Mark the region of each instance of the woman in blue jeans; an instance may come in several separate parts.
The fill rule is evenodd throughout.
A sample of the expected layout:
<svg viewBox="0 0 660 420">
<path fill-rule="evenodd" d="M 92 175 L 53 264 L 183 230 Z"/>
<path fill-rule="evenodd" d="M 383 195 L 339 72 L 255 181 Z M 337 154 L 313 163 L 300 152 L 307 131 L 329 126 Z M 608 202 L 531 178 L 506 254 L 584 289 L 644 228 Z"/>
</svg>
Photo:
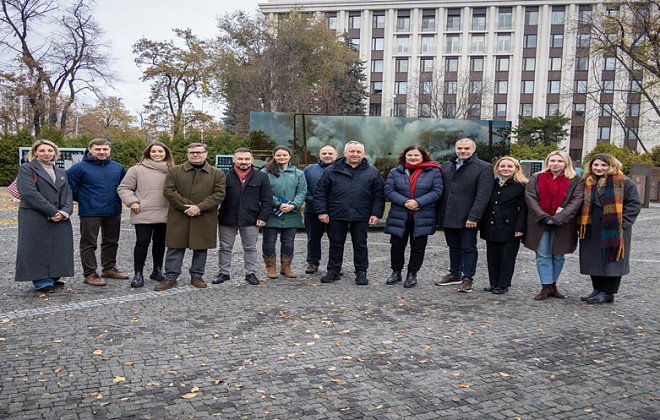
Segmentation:
<svg viewBox="0 0 660 420">
<path fill-rule="evenodd" d="M 558 289 L 556 285 L 564 264 L 564 255 L 575 251 L 577 247 L 577 234 L 576 215 L 582 206 L 584 187 L 584 180 L 578 176 L 573 167 L 571 159 L 566 152 L 559 150 L 552 152 L 546 157 L 543 170 L 533 175 L 525 189 L 525 200 L 528 208 L 527 221 L 527 232 L 522 244 L 536 252 L 536 264 L 542 287 L 540 292 L 533 298 L 537 300 L 544 300 L 549 296 L 560 298 L 566 297 Z"/>
</svg>

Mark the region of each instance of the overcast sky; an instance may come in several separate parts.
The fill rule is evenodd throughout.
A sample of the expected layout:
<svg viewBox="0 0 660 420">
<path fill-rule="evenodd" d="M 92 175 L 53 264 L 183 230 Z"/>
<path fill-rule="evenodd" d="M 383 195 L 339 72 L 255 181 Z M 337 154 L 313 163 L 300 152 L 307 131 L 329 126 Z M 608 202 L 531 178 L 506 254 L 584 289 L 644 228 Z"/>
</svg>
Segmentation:
<svg viewBox="0 0 660 420">
<path fill-rule="evenodd" d="M 120 97 L 129 111 L 134 114 L 147 103 L 149 95 L 149 83 L 140 82 L 141 72 L 134 62 L 134 56 L 132 52 L 132 45 L 143 37 L 157 42 L 174 38 L 173 28 L 191 28 L 193 33 L 203 38 L 212 36 L 217 33 L 216 26 L 216 17 L 237 10 L 252 12 L 258 10 L 258 3 L 268 3 L 265 0 L 103 0 L 97 3 L 95 16 L 112 46 L 111 53 L 114 59 L 113 70 L 119 75 L 119 80 L 114 83 L 115 90 L 107 89 L 107 95 Z M 220 115 L 219 111 L 210 107 L 208 100 L 204 105 L 204 110 L 215 115 Z M 87 98 L 86 102 L 95 103 L 95 98 Z"/>
</svg>

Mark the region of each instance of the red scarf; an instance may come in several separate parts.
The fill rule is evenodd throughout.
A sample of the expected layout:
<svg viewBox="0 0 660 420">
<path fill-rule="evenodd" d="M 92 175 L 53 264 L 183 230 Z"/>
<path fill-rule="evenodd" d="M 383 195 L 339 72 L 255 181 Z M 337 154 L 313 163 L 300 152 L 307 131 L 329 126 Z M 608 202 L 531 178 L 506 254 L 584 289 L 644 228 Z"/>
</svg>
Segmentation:
<svg viewBox="0 0 660 420">
<path fill-rule="evenodd" d="M 413 165 L 406 163 L 404 165 L 405 168 L 409 170 L 411 174 L 409 176 L 411 199 L 414 199 L 415 195 L 415 189 L 416 183 L 418 179 L 424 168 L 428 168 L 428 167 L 441 169 L 437 163 L 431 161 L 427 161 L 417 165 Z"/>
<path fill-rule="evenodd" d="M 234 168 L 237 175 L 241 184 L 243 184 L 252 167 L 249 167 L 247 170 L 243 171 L 242 171 L 235 167 L 236 168 Z"/>
<path fill-rule="evenodd" d="M 538 178 L 538 187 L 539 203 L 543 211 L 551 216 L 556 214 L 558 208 L 566 197 L 570 180 L 562 174 L 553 179 L 551 171 L 541 172 Z"/>
</svg>

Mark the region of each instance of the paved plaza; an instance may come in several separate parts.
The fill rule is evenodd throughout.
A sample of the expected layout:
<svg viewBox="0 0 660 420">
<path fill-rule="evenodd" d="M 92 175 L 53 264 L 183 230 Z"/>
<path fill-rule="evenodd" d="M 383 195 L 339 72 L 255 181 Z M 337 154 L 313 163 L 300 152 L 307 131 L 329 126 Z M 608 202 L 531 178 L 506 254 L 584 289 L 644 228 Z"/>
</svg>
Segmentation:
<svg viewBox="0 0 660 420">
<path fill-rule="evenodd" d="M 479 241 L 480 256 L 474 293 L 458 293 L 450 286 L 433 285 L 448 269 L 448 253 L 442 231 L 431 237 L 417 288 L 384 285 L 389 269 L 389 236 L 376 229 L 369 235 L 369 286 L 358 286 L 353 283 L 352 248 L 347 245 L 343 279 L 333 284 L 319 284 L 323 273 L 304 275 L 305 234 L 298 232 L 293 267 L 299 278 L 266 279 L 265 269 L 259 268 L 260 286 L 251 286 L 244 281 L 239 239 L 236 244 L 232 280 L 220 285 L 209 284 L 217 271 L 217 252 L 210 251 L 207 266 L 208 289 L 193 289 L 186 271 L 174 289 L 154 293 L 151 279 L 143 289 L 130 289 L 130 280 L 109 280 L 106 288 L 84 285 L 76 249 L 76 277 L 68 279 L 66 289 L 45 295 L 31 291 L 31 283 L 14 283 L 16 204 L 3 193 L 0 197 L 0 419 L 350 419 L 660 419 L 660 287 L 660 204 L 643 210 L 634 226 L 631 275 L 626 276 L 614 305 L 583 305 L 578 296 L 590 291 L 590 280 L 579 273 L 577 253 L 569 256 L 558 286 L 568 299 L 532 300 L 540 288 L 532 252 L 522 248 L 510 293 L 497 296 L 481 291 L 487 283 L 484 241 Z M 126 208 L 120 247 L 119 269 L 131 273 L 134 234 Z M 78 247 L 78 218 L 72 218 Z M 322 267 L 328 255 L 325 243 Z"/>
</svg>

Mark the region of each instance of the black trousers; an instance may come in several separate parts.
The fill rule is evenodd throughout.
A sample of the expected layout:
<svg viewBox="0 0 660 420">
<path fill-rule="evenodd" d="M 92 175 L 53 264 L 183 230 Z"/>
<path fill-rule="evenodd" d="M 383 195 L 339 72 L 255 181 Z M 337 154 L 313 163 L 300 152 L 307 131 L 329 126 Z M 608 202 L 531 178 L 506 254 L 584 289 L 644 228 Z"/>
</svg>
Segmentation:
<svg viewBox="0 0 660 420">
<path fill-rule="evenodd" d="M 616 277 L 596 276 L 591 276 L 592 281 L 593 289 L 601 291 L 610 294 L 614 294 L 618 293 L 622 277 L 620 276 Z"/>
<path fill-rule="evenodd" d="M 166 223 L 161 223 L 159 224 L 135 224 L 136 240 L 134 251 L 134 267 L 135 271 L 143 271 L 149 247 L 153 240 L 152 255 L 154 267 L 163 267 L 163 263 L 165 252 Z"/>
<path fill-rule="evenodd" d="M 368 259 L 367 234 L 369 226 L 367 221 L 346 221 L 334 220 L 331 218 L 328 224 L 327 229 L 330 244 L 329 249 L 329 254 L 327 266 L 328 271 L 340 272 L 343 264 L 343 258 L 344 246 L 348 232 L 350 231 L 352 240 L 355 272 L 366 272 L 369 266 Z"/>
<path fill-rule="evenodd" d="M 390 241 L 391 247 L 391 269 L 394 271 L 402 271 L 405 263 L 405 249 L 409 239 L 410 245 L 410 256 L 408 264 L 408 273 L 416 274 L 420 269 L 424 260 L 425 250 L 428 240 L 428 236 L 419 236 L 415 238 L 413 235 L 414 229 L 414 222 L 411 220 L 407 220 L 404 234 L 401 238 L 395 235 L 391 235 Z"/>
<path fill-rule="evenodd" d="M 487 261 L 490 285 L 493 287 L 510 287 L 512 278 L 515 270 L 515 264 L 520 245 L 519 239 L 514 241 L 498 242 L 487 241 Z"/>
</svg>

